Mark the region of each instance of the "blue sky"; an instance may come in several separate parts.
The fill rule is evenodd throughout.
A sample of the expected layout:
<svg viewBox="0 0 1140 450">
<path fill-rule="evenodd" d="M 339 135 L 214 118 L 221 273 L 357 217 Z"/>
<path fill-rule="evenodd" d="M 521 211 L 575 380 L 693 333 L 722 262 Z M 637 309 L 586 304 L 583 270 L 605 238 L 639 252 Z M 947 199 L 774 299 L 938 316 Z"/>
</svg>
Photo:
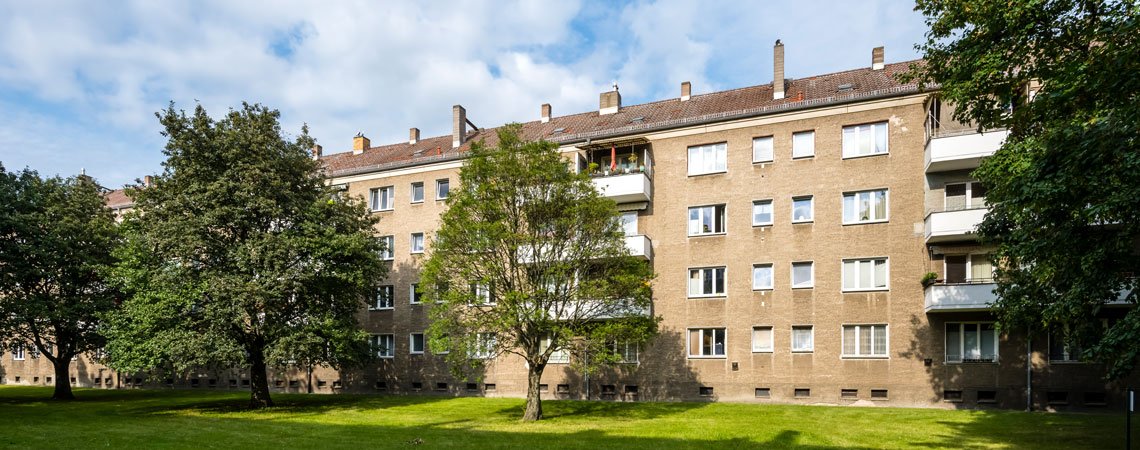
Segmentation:
<svg viewBox="0 0 1140 450">
<path fill-rule="evenodd" d="M 8 170 L 30 167 L 45 175 L 73 175 L 84 169 L 107 187 L 118 187 L 161 170 L 163 140 L 154 114 L 172 101 L 187 111 L 200 102 L 215 118 L 244 101 L 259 102 L 281 111 L 283 130 L 295 134 L 305 122 L 327 153 L 347 151 L 356 132 L 364 132 L 375 145 L 406 140 L 409 127 L 420 127 L 425 137 L 450 133 L 451 105 L 464 104 L 472 121 L 480 126 L 537 119 L 541 103 L 552 103 L 555 116 L 597 109 L 598 94 L 617 81 L 627 105 L 677 96 L 681 81 L 692 81 L 694 94 L 766 83 L 772 80 L 772 45 L 777 38 L 785 42 L 787 77 L 796 78 L 868 66 L 872 47 L 885 45 L 887 62 L 914 59 L 925 29 L 911 2 L 889 0 L 768 2 L 668 1 L 597 2 L 565 0 L 545 2 L 479 0 L 399 2 L 347 1 L 302 2 L 220 1 L 165 2 L 139 1 L 0 2 L 0 161 Z"/>
</svg>

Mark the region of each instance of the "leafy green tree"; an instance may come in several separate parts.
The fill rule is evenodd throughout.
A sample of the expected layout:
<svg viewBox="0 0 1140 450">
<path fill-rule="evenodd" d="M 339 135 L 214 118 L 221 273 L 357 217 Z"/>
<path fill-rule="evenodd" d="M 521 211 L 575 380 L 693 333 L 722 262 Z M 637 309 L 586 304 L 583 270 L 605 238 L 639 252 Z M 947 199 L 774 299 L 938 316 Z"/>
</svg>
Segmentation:
<svg viewBox="0 0 1140 450">
<path fill-rule="evenodd" d="M 1140 210 L 1140 79 L 1140 5 L 1133 1 L 1057 0 L 1002 2 L 983 0 L 918 0 L 917 9 L 923 13 L 930 28 L 920 49 L 925 53 L 925 64 L 914 68 L 913 75 L 924 83 L 938 85 L 941 97 L 957 106 L 955 118 L 983 129 L 1007 128 L 1010 133 L 1004 145 L 973 173 L 987 188 L 987 202 L 993 206 L 978 230 L 983 239 L 996 245 L 998 300 L 995 306 L 1003 327 L 1065 330 L 1067 343 L 1085 349 L 1084 358 L 1105 362 L 1112 378 L 1130 374 L 1140 355 L 1140 310 L 1134 308 L 1106 330 L 1097 318 L 1108 301 L 1117 301 L 1121 291 L 1130 292 L 1125 301 L 1136 304 Z"/>
<path fill-rule="evenodd" d="M 553 352 L 582 347 L 611 348 L 593 359 L 600 364 L 617 360 L 612 349 L 615 342 L 643 343 L 656 332 L 657 320 L 650 315 L 652 271 L 647 263 L 628 255 L 614 202 L 601 196 L 586 174 L 573 173 L 553 142 L 530 142 L 519 139 L 517 124 L 500 128 L 496 147 L 475 143 L 460 173 L 461 188 L 453 191 L 421 277 L 428 300 L 438 302 L 430 311 L 432 323 L 428 332 L 432 349 L 448 349 L 447 360 L 458 374 L 472 374 L 498 355 L 512 353 L 527 361 L 528 387 L 524 421 L 541 420 L 542 413 L 538 384 Z"/>
<path fill-rule="evenodd" d="M 283 138 L 278 122 L 279 113 L 260 105 L 245 104 L 215 123 L 199 105 L 191 117 L 172 106 L 157 115 L 167 137 L 165 169 L 152 186 L 127 190 L 137 205 L 124 224 L 126 239 L 116 273 L 130 295 L 110 322 L 108 351 L 111 365 L 123 371 L 170 370 L 179 373 L 201 367 L 244 366 L 250 374 L 251 408 L 271 406 L 266 370 L 272 366 L 324 364 L 346 369 L 358 365 L 370 355 L 365 336 L 355 316 L 386 271 L 378 255 L 383 245 L 372 229 L 375 222 L 359 199 L 341 199 L 324 181 L 320 164 L 307 154 L 313 143 L 305 128 L 292 143 Z"/>
<path fill-rule="evenodd" d="M 54 365 L 55 388 L 52 399 L 73 400 L 69 370 L 74 356 L 95 350 L 103 345 L 98 315 L 115 307 L 116 291 L 107 279 L 114 260 L 112 252 L 118 244 L 117 228 L 111 210 L 105 206 L 102 190 L 90 177 L 80 176 L 64 179 L 57 177 L 41 179 L 35 171 L 6 172 L 0 165 L 0 347 L 30 346 Z"/>
</svg>

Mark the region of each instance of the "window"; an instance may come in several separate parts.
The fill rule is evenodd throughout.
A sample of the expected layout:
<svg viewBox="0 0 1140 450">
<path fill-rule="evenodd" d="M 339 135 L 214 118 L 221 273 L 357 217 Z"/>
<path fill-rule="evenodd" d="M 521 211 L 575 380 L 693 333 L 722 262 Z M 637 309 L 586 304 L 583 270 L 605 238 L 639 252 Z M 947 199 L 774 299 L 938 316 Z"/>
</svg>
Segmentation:
<svg viewBox="0 0 1140 450">
<path fill-rule="evenodd" d="M 372 211 L 384 211 L 393 209 L 394 193 L 394 187 L 388 186 L 389 187 L 375 188 L 370 190 L 370 206 Z"/>
<path fill-rule="evenodd" d="M 814 277 L 813 262 L 807 261 L 809 262 L 793 262 L 791 266 L 792 267 L 791 274 L 792 288 L 812 288 L 814 285 Z"/>
<path fill-rule="evenodd" d="M 887 290 L 889 277 L 888 262 L 886 258 L 875 258 L 873 259 L 855 259 L 843 261 L 842 280 L 843 291 Z"/>
<path fill-rule="evenodd" d="M 981 322 L 977 323 L 946 323 L 946 362 L 953 363 L 988 362 L 996 362 L 998 355 L 998 334 L 995 324 L 991 322 Z"/>
<path fill-rule="evenodd" d="M 1081 362 L 1080 356 L 1083 350 L 1078 346 L 1066 342 L 1063 330 L 1057 330 L 1049 333 L 1049 358 L 1050 362 Z"/>
<path fill-rule="evenodd" d="M 719 143 L 699 146 L 689 147 L 688 152 L 688 175 L 697 175 L 713 173 L 726 172 L 727 147 L 727 143 Z"/>
<path fill-rule="evenodd" d="M 792 352 L 812 352 L 814 348 L 813 326 L 792 326 Z"/>
<path fill-rule="evenodd" d="M 380 238 L 382 246 L 383 247 L 380 253 L 380 258 L 383 260 L 392 260 L 394 257 L 394 236 L 388 235 L 390 236 L 383 236 Z"/>
<path fill-rule="evenodd" d="M 381 358 L 393 358 L 395 354 L 394 334 L 380 334 L 378 335 L 373 335 L 371 344 L 376 352 L 376 355 Z"/>
<path fill-rule="evenodd" d="M 842 356 L 847 357 L 888 357 L 888 338 L 886 325 L 847 325 L 843 327 L 842 342 Z"/>
<path fill-rule="evenodd" d="M 486 305 L 492 305 L 496 303 L 496 300 L 492 291 L 488 285 L 484 284 L 475 284 L 471 286 L 472 293 L 477 301 L 477 304 Z"/>
<path fill-rule="evenodd" d="M 619 356 L 619 362 L 625 364 L 635 364 L 639 362 L 639 346 L 637 343 L 628 341 L 614 341 L 612 344 L 614 353 Z"/>
<path fill-rule="evenodd" d="M 425 347 L 425 335 L 422 333 L 411 333 L 409 336 L 409 354 L 423 354 Z"/>
<path fill-rule="evenodd" d="M 423 293 L 418 289 L 419 283 L 414 283 L 410 285 L 409 292 L 409 300 L 411 304 L 418 304 L 422 302 L 422 297 Z"/>
<path fill-rule="evenodd" d="M 752 331 L 752 352 L 757 353 L 769 353 L 774 351 L 773 338 L 773 327 L 765 326 L 763 327 L 754 327 Z"/>
<path fill-rule="evenodd" d="M 969 182 L 965 183 L 960 183 L 946 184 L 944 192 L 944 209 L 948 211 L 983 208 L 987 206 L 985 197 L 986 193 L 986 188 L 979 182 Z"/>
<path fill-rule="evenodd" d="M 773 264 L 756 264 L 753 266 L 752 277 L 752 286 L 753 290 L 768 290 L 773 289 Z"/>
<path fill-rule="evenodd" d="M 25 350 L 25 346 L 22 344 L 16 344 L 12 349 L 12 361 L 22 361 L 26 359 Z"/>
<path fill-rule="evenodd" d="M 424 182 L 415 182 L 411 184 L 411 203 L 422 203 L 424 200 Z"/>
<path fill-rule="evenodd" d="M 636 211 L 630 211 L 628 212 L 622 212 L 620 215 L 621 228 L 626 236 L 633 236 L 638 235 L 638 215 Z"/>
<path fill-rule="evenodd" d="M 773 161 L 773 137 L 770 136 L 766 137 L 753 138 L 753 163 L 769 162 Z"/>
<path fill-rule="evenodd" d="M 569 351 L 565 348 L 561 348 L 552 352 L 548 360 L 548 363 L 555 364 L 565 364 L 570 362 Z M 552 345 L 552 340 L 548 335 L 540 341 L 540 352 L 544 352 Z"/>
<path fill-rule="evenodd" d="M 724 204 L 689 208 L 688 234 L 692 236 L 725 233 L 726 229 L 725 210 L 726 208 Z"/>
<path fill-rule="evenodd" d="M 989 254 L 971 254 L 969 255 L 948 255 L 944 256 L 944 280 L 948 283 L 992 283 L 994 270 Z"/>
<path fill-rule="evenodd" d="M 689 270 L 689 287 L 688 289 L 689 297 L 725 296 L 725 267 L 714 267 L 712 268 L 698 268 Z"/>
<path fill-rule="evenodd" d="M 725 357 L 726 329 L 722 328 L 704 328 L 702 329 L 689 329 L 689 357 Z"/>
<path fill-rule="evenodd" d="M 762 398 L 766 399 L 771 397 L 770 388 L 755 388 L 755 398 Z"/>
<path fill-rule="evenodd" d="M 851 224 L 877 222 L 888 220 L 888 195 L 886 189 L 845 193 L 843 197 L 843 224 Z"/>
<path fill-rule="evenodd" d="M 815 142 L 814 135 L 814 131 L 797 132 L 793 134 L 793 142 L 792 159 L 805 158 L 814 156 L 814 146 Z"/>
<path fill-rule="evenodd" d="M 410 253 L 424 253 L 424 233 L 411 233 L 411 244 Z"/>
<path fill-rule="evenodd" d="M 843 141 L 843 157 L 848 158 L 888 153 L 887 136 L 887 122 L 844 127 L 842 131 Z"/>
<path fill-rule="evenodd" d="M 440 200 L 448 198 L 450 189 L 449 184 L 449 179 L 440 179 L 436 181 L 436 199 Z"/>
<path fill-rule="evenodd" d="M 759 226 L 772 225 L 774 221 L 772 200 L 758 200 L 753 202 L 752 215 L 752 222 L 753 226 Z"/>
<path fill-rule="evenodd" d="M 809 222 L 813 221 L 814 211 L 812 196 L 803 196 L 799 197 L 794 197 L 793 202 L 792 219 L 793 223 L 805 222 Z"/>
<path fill-rule="evenodd" d="M 809 398 L 811 394 L 810 388 L 794 388 L 793 394 L 795 398 Z"/>
<path fill-rule="evenodd" d="M 394 308 L 394 286 L 390 285 L 383 285 L 378 287 L 375 293 L 374 303 L 372 309 L 377 310 Z"/>
<path fill-rule="evenodd" d="M 475 347 L 474 348 L 471 357 L 478 359 L 488 359 L 493 357 L 496 341 L 494 334 L 490 333 L 478 333 L 476 337 Z"/>
</svg>

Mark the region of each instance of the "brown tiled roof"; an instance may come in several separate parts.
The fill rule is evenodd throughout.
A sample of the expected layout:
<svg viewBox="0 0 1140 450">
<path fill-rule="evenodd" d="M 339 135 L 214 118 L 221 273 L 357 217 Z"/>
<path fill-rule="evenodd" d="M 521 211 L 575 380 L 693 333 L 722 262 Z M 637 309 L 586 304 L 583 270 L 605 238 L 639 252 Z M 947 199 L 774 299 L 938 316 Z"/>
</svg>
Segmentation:
<svg viewBox="0 0 1140 450">
<path fill-rule="evenodd" d="M 865 68 L 787 81 L 785 88 L 785 99 L 772 99 L 773 86 L 767 84 L 692 96 L 690 100 L 682 102 L 678 98 L 622 107 L 618 113 L 602 115 L 594 111 L 552 118 L 547 124 L 536 121 L 523 123 L 521 137 L 531 140 L 544 139 L 563 144 L 642 133 L 703 123 L 729 120 L 840 103 L 903 95 L 919 91 L 917 85 L 900 83 L 896 78 L 897 74 L 907 71 L 910 65 L 921 60 L 887 64 L 881 71 Z M 348 152 L 322 156 L 328 175 L 338 176 L 369 172 L 462 158 L 473 142 L 481 141 L 492 146 L 498 142 L 495 129 L 483 129 L 468 135 L 467 141 L 458 149 L 452 149 L 451 135 L 427 138 L 413 145 L 402 143 L 368 148 L 358 156 Z"/>
<path fill-rule="evenodd" d="M 132 206 L 135 202 L 127 196 L 124 189 L 117 189 L 107 192 L 105 195 L 105 202 L 108 207 L 115 209 Z"/>
</svg>

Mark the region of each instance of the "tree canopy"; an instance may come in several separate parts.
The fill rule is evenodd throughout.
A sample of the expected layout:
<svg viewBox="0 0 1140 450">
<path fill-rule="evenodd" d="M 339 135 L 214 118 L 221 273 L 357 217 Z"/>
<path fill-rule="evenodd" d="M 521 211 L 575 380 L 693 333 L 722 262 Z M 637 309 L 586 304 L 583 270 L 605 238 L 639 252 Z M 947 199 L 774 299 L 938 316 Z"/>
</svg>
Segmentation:
<svg viewBox="0 0 1140 450">
<path fill-rule="evenodd" d="M 988 129 L 1009 129 L 1009 136 L 1002 147 L 973 173 L 987 188 L 987 202 L 993 206 L 978 230 L 984 241 L 997 245 L 997 312 L 1003 326 L 1062 331 L 1069 346 L 1084 349 L 1083 358 L 1105 362 L 1113 378 L 1131 373 L 1140 355 L 1140 310 L 1132 308 L 1118 321 L 1101 322 L 1109 303 L 1123 301 L 1135 305 L 1140 234 L 1140 76 L 1140 5 L 1133 1 L 1047 0 L 1024 2 L 998 2 L 986 0 L 918 0 L 917 9 L 925 15 L 929 30 L 919 49 L 924 52 L 925 64 L 914 68 L 913 75 L 930 86 L 938 86 L 940 97 L 957 105 L 955 118 Z"/>
<path fill-rule="evenodd" d="M 47 358 L 54 366 L 54 399 L 73 399 L 69 369 L 74 356 L 99 349 L 104 342 L 100 329 L 99 315 L 113 308 L 118 293 L 107 280 L 114 261 L 112 252 L 120 242 L 112 212 L 105 206 L 102 189 L 88 176 L 42 178 L 34 171 L 7 172 L 0 165 L 0 348 L 24 349 Z"/>
<path fill-rule="evenodd" d="M 267 384 L 267 367 L 315 363 L 344 368 L 358 366 L 370 356 L 366 338 L 355 317 L 387 270 L 378 257 L 383 245 L 371 228 L 375 222 L 358 199 L 342 198 L 325 183 L 320 164 L 308 155 L 313 142 L 305 128 L 292 142 L 284 139 L 278 123 L 279 113 L 260 105 L 245 104 L 214 122 L 200 105 L 190 117 L 172 106 L 157 115 L 168 137 L 163 173 L 154 178 L 153 186 L 127 190 L 137 204 L 124 223 L 126 239 L 116 275 L 130 295 L 111 322 L 109 352 L 111 365 L 121 370 L 177 373 L 213 367 L 243 367 L 249 370 L 252 408 L 272 405 Z"/>
<path fill-rule="evenodd" d="M 429 332 L 432 349 L 446 350 L 451 367 L 469 374 L 500 354 L 513 354 L 525 360 L 529 370 L 527 404 L 523 420 L 539 420 L 542 416 L 539 382 L 553 353 L 573 349 L 593 349 L 593 363 L 616 362 L 620 356 L 613 350 L 616 343 L 639 345 L 656 333 L 657 320 L 650 315 L 652 271 L 647 263 L 628 255 L 614 202 L 600 195 L 586 173 L 573 173 L 553 142 L 524 140 L 518 136 L 519 126 L 511 124 L 497 131 L 498 143 L 494 147 L 475 143 L 460 173 L 460 187 L 452 191 L 420 282 L 429 301 L 439 302 L 429 310 L 432 321 Z"/>
</svg>

